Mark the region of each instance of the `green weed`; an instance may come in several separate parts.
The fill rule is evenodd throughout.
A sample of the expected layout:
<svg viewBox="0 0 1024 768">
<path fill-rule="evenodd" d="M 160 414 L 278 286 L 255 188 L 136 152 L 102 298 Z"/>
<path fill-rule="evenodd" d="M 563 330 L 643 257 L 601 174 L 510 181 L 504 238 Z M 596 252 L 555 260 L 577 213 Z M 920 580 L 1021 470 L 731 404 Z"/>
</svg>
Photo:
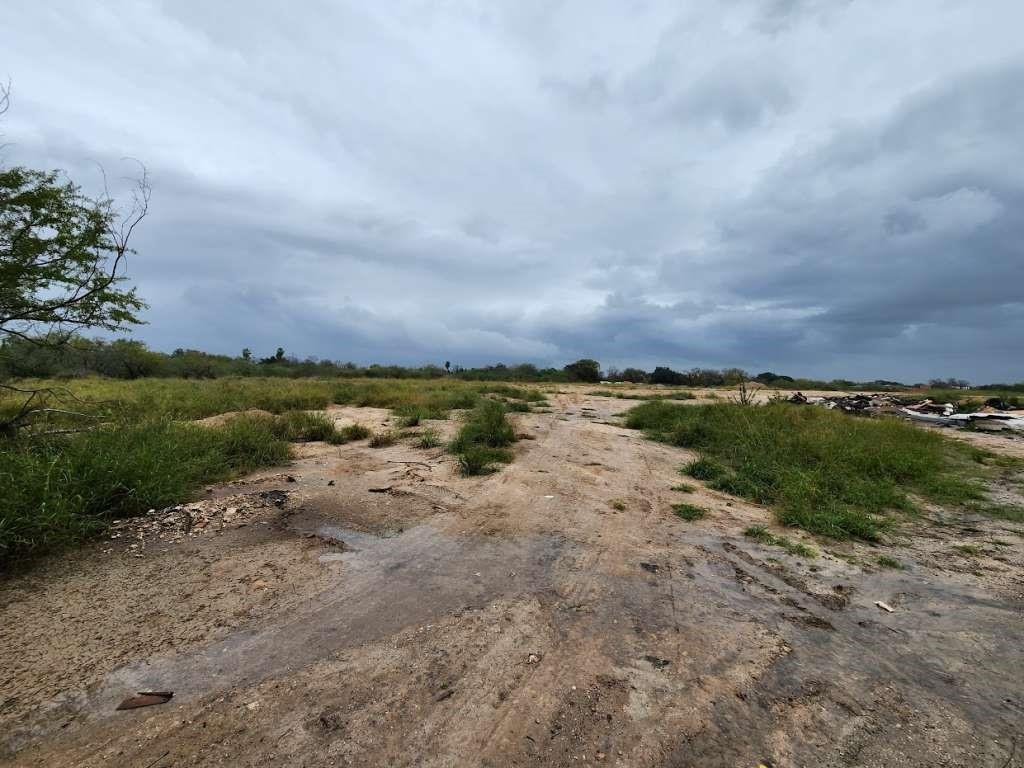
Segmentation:
<svg viewBox="0 0 1024 768">
<path fill-rule="evenodd" d="M 700 519 L 706 516 L 706 511 L 703 509 L 694 505 L 686 503 L 678 503 L 672 505 L 672 509 L 675 515 L 687 521 L 692 521 Z"/>
<path fill-rule="evenodd" d="M 795 542 L 784 536 L 777 536 L 773 534 L 763 525 L 755 525 L 747 528 L 744 533 L 747 537 L 766 545 L 779 546 L 791 554 L 810 559 L 816 558 L 818 553 L 811 547 L 799 542 Z"/>
</svg>

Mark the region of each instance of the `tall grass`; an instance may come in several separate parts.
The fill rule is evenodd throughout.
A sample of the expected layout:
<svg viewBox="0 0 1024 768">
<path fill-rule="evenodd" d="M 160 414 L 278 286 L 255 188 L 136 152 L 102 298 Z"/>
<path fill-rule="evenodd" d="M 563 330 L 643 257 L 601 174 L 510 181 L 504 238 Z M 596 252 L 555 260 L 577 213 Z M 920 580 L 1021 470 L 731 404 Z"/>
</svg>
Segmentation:
<svg viewBox="0 0 1024 768">
<path fill-rule="evenodd" d="M 200 485 L 288 460 L 289 445 L 276 434 L 276 426 L 271 419 L 242 417 L 215 428 L 176 423 L 166 419 L 106 427 L 88 433 L 28 441 L 14 440 L 0 441 L 0 568 L 13 561 L 59 548 L 102 531 L 108 519 L 129 516 L 183 501 Z"/>
<path fill-rule="evenodd" d="M 460 471 L 464 476 L 493 473 L 495 463 L 506 463 L 512 461 L 512 452 L 507 448 L 516 440 L 514 428 L 507 418 L 505 405 L 496 400 L 485 398 L 469 413 L 456 436 L 449 445 L 449 451 L 457 456 Z"/>
<path fill-rule="evenodd" d="M 915 509 L 910 493 L 941 503 L 960 504 L 983 496 L 977 477 L 976 450 L 894 419 L 859 419 L 825 409 L 796 407 L 782 402 L 753 408 L 733 403 L 687 406 L 651 401 L 629 411 L 626 425 L 643 430 L 652 438 L 698 451 L 700 457 L 685 468 L 688 474 L 720 490 L 772 506 L 780 522 L 837 538 L 876 539 L 889 522 L 888 512 Z"/>
<path fill-rule="evenodd" d="M 144 379 L 130 381 L 99 378 L 84 378 L 65 381 L 25 381 L 18 384 L 22 387 L 54 387 L 68 393 L 66 402 L 75 404 L 73 410 L 85 410 L 100 418 L 126 418 L 134 420 L 159 417 L 178 419 L 197 419 L 226 412 L 259 409 L 278 414 L 295 411 L 324 409 L 330 403 L 395 409 L 399 418 L 444 419 L 452 409 L 471 409 L 483 395 L 490 394 L 527 402 L 542 402 L 545 396 L 540 390 L 509 385 L 448 379 L 436 380 L 363 379 L 349 380 L 258 378 L 227 378 L 212 380 Z M 0 389 L 0 417 L 16 413 L 22 397 Z"/>
</svg>

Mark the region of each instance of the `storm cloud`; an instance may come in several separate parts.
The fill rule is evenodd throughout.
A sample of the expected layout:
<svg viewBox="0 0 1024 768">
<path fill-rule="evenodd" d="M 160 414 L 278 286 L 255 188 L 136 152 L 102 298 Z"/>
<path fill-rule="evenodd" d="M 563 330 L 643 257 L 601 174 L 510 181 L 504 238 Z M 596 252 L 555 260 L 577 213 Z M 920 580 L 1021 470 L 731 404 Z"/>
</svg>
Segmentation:
<svg viewBox="0 0 1024 768">
<path fill-rule="evenodd" d="M 100 164 L 112 178 L 133 169 L 126 156 L 145 162 L 153 184 L 152 213 L 139 233 L 130 272 L 151 308 L 136 335 L 162 350 L 185 346 L 236 354 L 242 347 L 361 362 L 563 363 L 586 355 L 610 365 L 732 366 L 824 377 L 921 379 L 951 375 L 981 381 L 1024 379 L 1024 56 L 1019 40 L 1024 7 L 1008 0 L 922 4 L 914 0 L 724 0 L 720 2 L 308 2 L 290 7 L 268 2 L 11 0 L 0 28 L 0 75 L 12 80 L 12 107 L 2 122 L 3 163 L 62 168 L 88 189 L 98 189 Z"/>
</svg>

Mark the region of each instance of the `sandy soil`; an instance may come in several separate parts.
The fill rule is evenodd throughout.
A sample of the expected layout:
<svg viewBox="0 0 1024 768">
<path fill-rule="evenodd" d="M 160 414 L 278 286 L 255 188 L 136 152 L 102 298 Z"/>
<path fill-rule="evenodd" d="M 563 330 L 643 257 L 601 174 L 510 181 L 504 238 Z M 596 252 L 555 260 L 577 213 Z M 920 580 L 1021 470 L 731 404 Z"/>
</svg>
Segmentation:
<svg viewBox="0 0 1024 768">
<path fill-rule="evenodd" d="M 589 396 L 576 389 L 552 397 L 552 412 L 517 415 L 516 462 L 487 478 L 460 478 L 441 449 L 419 450 L 406 441 L 390 447 L 302 445 L 294 465 L 213 488 L 194 506 L 205 513 L 203 528 L 180 529 L 169 514 L 167 522 L 91 546 L 0 583 L 0 763 L 19 766 L 500 766 L 605 764 L 627 766 L 1024 766 L 1024 526 L 930 510 L 879 547 L 807 541 L 823 551 L 812 561 L 745 539 L 743 528 L 771 520 L 766 510 L 703 488 L 690 495 L 672 491 L 688 452 L 652 443 L 615 423 L 631 401 Z M 174 690 L 168 705 L 115 712 L 121 698 L 143 690 Z M 387 424 L 386 410 L 331 408 L 338 423 Z M 670 504 L 684 499 L 709 509 L 707 518 L 690 524 L 672 515 Z M 901 561 L 901 571 L 877 567 L 881 553 Z M 450 433 L 453 422 L 431 424 Z"/>
</svg>

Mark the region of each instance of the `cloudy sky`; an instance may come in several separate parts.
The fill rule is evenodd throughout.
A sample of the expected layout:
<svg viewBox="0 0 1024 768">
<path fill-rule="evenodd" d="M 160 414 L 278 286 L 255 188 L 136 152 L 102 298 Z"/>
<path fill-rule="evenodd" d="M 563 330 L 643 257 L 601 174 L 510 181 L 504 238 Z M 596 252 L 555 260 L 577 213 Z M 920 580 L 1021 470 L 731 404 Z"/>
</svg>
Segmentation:
<svg viewBox="0 0 1024 768">
<path fill-rule="evenodd" d="M 86 188 L 96 189 L 99 163 L 113 176 L 131 171 L 126 155 L 146 163 L 153 185 L 152 212 L 138 235 L 130 272 L 151 307 L 138 335 L 156 348 L 194 347 L 235 354 L 244 346 L 360 362 L 563 363 L 585 355 L 609 365 L 731 366 L 828 377 L 921 379 L 952 375 L 978 382 L 1024 378 L 1024 6 L 1019 0 L 579 0 L 418 0 L 269 2 L 224 0 L 6 0 L 0 34 L 0 76 L 12 80 L 13 104 L 2 125 L 5 163 L 64 168 Z"/>
</svg>

